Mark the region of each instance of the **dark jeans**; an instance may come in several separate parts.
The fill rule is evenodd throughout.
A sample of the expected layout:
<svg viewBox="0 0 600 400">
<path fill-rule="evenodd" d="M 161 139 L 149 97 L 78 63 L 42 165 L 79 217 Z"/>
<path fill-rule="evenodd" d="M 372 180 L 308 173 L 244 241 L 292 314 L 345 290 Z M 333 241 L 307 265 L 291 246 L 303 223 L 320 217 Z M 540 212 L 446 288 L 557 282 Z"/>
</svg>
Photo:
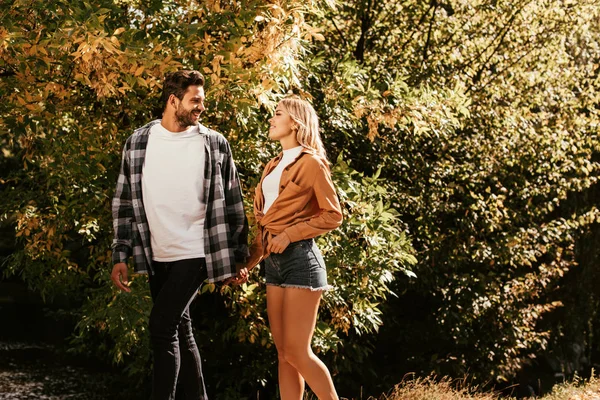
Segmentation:
<svg viewBox="0 0 600 400">
<path fill-rule="evenodd" d="M 154 303 L 150 316 L 149 329 L 154 358 L 152 400 L 174 400 L 178 381 L 185 394 L 185 399 L 196 400 L 207 400 L 206 392 L 202 372 L 200 355 L 193 334 L 189 308 L 201 284 L 207 277 L 205 258 L 198 258 L 171 262 L 153 262 L 154 275 L 149 278 L 151 293 Z"/>
</svg>

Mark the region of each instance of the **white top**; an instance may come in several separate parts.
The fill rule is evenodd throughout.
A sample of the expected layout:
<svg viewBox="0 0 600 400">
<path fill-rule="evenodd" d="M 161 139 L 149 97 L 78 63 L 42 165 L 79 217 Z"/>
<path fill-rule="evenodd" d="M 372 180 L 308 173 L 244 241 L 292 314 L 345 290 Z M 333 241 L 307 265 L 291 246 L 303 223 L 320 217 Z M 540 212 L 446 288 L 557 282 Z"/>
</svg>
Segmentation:
<svg viewBox="0 0 600 400">
<path fill-rule="evenodd" d="M 263 212 L 265 214 L 278 197 L 281 177 L 284 169 L 286 167 L 294 161 L 300 154 L 303 148 L 301 145 L 290 149 L 284 150 L 282 158 L 276 167 L 272 170 L 270 174 L 265 177 L 262 184 L 262 188 L 264 199 L 264 207 Z"/>
<path fill-rule="evenodd" d="M 167 262 L 193 258 L 205 257 L 203 233 L 206 207 L 202 201 L 204 168 L 206 155 L 204 140 L 196 125 L 183 132 L 170 132 L 160 124 L 155 124 L 151 129 L 146 150 L 142 174 L 142 193 L 145 210 L 151 234 L 151 245 L 154 261 Z"/>
</svg>

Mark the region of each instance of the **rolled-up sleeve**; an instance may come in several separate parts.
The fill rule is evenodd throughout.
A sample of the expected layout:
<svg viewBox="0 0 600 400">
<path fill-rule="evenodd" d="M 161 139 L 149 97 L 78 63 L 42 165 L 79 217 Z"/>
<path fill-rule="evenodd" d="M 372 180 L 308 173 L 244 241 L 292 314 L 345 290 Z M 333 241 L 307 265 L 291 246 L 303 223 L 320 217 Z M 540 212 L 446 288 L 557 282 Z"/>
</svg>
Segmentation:
<svg viewBox="0 0 600 400">
<path fill-rule="evenodd" d="M 112 258 L 113 264 L 122 263 L 126 263 L 132 252 L 132 238 L 131 225 L 133 218 L 133 210 L 131 198 L 131 187 L 128 173 L 129 165 L 128 153 L 125 148 L 123 151 L 121 166 L 112 203 L 112 212 L 114 233 L 114 237 L 112 245 Z"/>
<path fill-rule="evenodd" d="M 248 233 L 248 224 L 244 208 L 242 191 L 238 173 L 232 156 L 230 147 L 228 142 L 223 139 L 225 147 L 224 156 L 224 169 L 223 176 L 225 191 L 225 195 L 227 218 L 231 235 L 231 244 L 234 250 L 235 261 L 239 263 L 244 263 L 249 254 L 247 241 Z"/>
</svg>

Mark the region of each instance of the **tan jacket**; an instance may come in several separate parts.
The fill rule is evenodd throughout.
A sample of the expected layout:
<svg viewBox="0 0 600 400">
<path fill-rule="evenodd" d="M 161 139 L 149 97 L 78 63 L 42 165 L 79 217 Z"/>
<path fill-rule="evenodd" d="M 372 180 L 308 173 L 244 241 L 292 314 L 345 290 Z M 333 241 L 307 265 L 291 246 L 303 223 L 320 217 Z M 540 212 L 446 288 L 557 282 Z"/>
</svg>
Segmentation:
<svg viewBox="0 0 600 400">
<path fill-rule="evenodd" d="M 342 222 L 342 214 L 339 202 L 331 177 L 331 173 L 326 161 L 305 148 L 295 160 L 284 169 L 281 177 L 279 194 L 275 201 L 265 214 L 263 213 L 264 203 L 262 188 L 262 183 L 267 175 L 277 166 L 282 157 L 282 152 L 266 165 L 260 182 L 255 189 L 254 210 L 255 217 L 258 228 L 258 233 L 250 249 L 250 256 L 246 264 L 247 268 L 251 269 L 270 254 L 265 250 L 271 238 L 285 231 L 291 242 L 312 238 L 337 228 Z"/>
</svg>

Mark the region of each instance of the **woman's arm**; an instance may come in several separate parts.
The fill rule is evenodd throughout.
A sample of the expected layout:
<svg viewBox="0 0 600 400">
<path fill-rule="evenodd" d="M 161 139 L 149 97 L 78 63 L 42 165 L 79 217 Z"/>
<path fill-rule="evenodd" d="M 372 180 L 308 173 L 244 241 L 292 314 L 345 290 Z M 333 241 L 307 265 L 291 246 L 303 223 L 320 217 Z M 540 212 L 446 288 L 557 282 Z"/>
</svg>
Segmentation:
<svg viewBox="0 0 600 400">
<path fill-rule="evenodd" d="M 294 242 L 305 239 L 312 238 L 332 230 L 341 225 L 343 218 L 340 205 L 331 176 L 330 170 L 324 162 L 315 160 L 314 168 L 308 168 L 306 173 L 315 175 L 315 179 L 313 185 L 314 194 L 321 212 L 310 219 L 293 225 L 283 231 L 289 238 L 290 242 Z"/>
</svg>

